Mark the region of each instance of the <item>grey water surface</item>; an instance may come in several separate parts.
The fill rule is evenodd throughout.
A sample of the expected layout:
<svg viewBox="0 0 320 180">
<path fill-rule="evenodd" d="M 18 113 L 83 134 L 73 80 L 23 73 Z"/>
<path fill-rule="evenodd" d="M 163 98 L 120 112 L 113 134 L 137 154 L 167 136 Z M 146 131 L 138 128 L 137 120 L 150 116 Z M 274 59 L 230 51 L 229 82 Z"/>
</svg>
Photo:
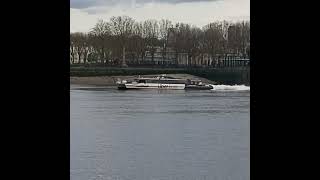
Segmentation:
<svg viewBox="0 0 320 180">
<path fill-rule="evenodd" d="M 220 91 L 204 90 L 200 91 L 170 90 L 135 90 L 121 91 L 113 87 L 87 87 L 71 85 L 70 94 L 70 116 L 70 143 L 70 164 L 70 174 L 71 180 L 249 180 L 250 158 L 250 129 L 249 125 L 250 119 L 250 91 Z"/>
</svg>

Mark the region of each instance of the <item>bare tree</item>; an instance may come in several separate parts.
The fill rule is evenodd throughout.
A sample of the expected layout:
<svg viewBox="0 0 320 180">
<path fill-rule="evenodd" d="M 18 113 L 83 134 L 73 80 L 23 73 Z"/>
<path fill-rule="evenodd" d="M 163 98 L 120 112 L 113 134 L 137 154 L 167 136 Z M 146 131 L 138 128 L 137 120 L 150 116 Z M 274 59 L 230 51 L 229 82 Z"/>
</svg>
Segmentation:
<svg viewBox="0 0 320 180">
<path fill-rule="evenodd" d="M 177 25 L 176 23 L 176 28 L 174 30 L 174 34 L 175 38 L 174 41 L 173 46 L 176 52 L 176 60 L 177 58 L 178 53 L 186 53 L 187 57 L 187 61 L 186 63 L 189 67 L 191 64 L 195 64 L 195 57 L 200 54 L 200 39 L 202 31 L 198 28 L 196 27 L 192 27 L 188 24 L 182 23 L 178 23 Z"/>
<path fill-rule="evenodd" d="M 119 43 L 122 50 L 122 56 L 123 54 L 122 62 L 122 66 L 127 66 L 126 61 L 126 56 L 125 58 L 127 42 L 129 38 L 132 34 L 134 21 L 133 19 L 127 16 L 119 16 L 117 17 L 111 17 L 110 20 L 110 24 L 111 30 L 113 35 L 117 37 Z"/>
<path fill-rule="evenodd" d="M 83 48 L 83 63 L 85 64 L 87 63 L 88 55 L 90 49 L 89 45 L 88 34 L 83 34 L 82 44 Z"/>
<path fill-rule="evenodd" d="M 99 20 L 97 24 L 95 26 L 91 31 L 90 33 L 92 42 L 92 46 L 95 48 L 99 55 L 100 61 L 102 64 L 105 63 L 106 57 L 107 53 L 108 55 L 107 48 L 108 41 L 111 36 L 110 24 L 107 22 L 102 21 L 104 20 Z"/>
<path fill-rule="evenodd" d="M 248 56 L 248 47 L 250 43 L 250 23 L 248 22 L 243 21 L 242 23 L 241 21 L 241 39 L 240 37 L 241 41 L 241 53 L 243 57 Z"/>
<path fill-rule="evenodd" d="M 75 48 L 74 35 L 75 34 L 70 34 L 70 51 L 71 63 L 74 64 L 75 56 L 75 52 L 76 54 L 75 50 L 76 52 Z"/>
<path fill-rule="evenodd" d="M 233 23 L 227 21 L 215 22 L 208 24 L 201 29 L 197 27 L 184 23 L 177 23 L 173 26 L 171 20 L 163 19 L 159 21 L 155 20 L 148 20 L 141 22 L 136 22 L 131 18 L 127 16 L 110 17 L 110 21 L 99 20 L 89 33 L 70 33 L 70 63 L 74 64 L 78 56 L 78 63 L 99 62 L 105 65 L 110 64 L 120 64 L 127 67 L 126 58 L 126 54 L 133 60 L 129 63 L 133 63 L 139 64 L 140 60 L 145 61 L 146 52 L 150 53 L 152 62 L 155 63 L 155 54 L 158 48 L 161 48 L 162 61 L 167 57 L 169 47 L 175 51 L 176 65 L 178 62 L 178 55 L 180 54 L 185 57 L 187 65 L 207 65 L 219 63 L 220 57 L 226 58 L 229 53 L 235 56 L 249 57 L 250 53 L 250 22 L 246 21 Z M 209 54 L 211 60 L 203 61 L 205 56 L 207 60 Z"/>
<path fill-rule="evenodd" d="M 75 51 L 78 56 L 78 64 L 82 63 L 81 62 L 81 59 L 84 55 L 85 47 L 86 49 L 85 44 L 86 42 L 85 35 L 86 34 L 82 33 L 77 32 L 79 33 L 74 33 L 73 36 L 73 44 L 75 48 Z"/>
<path fill-rule="evenodd" d="M 159 26 L 157 21 L 155 20 L 147 20 L 144 22 L 144 26 L 145 32 L 147 45 L 148 47 L 148 51 L 149 51 L 151 55 L 151 59 L 154 64 L 154 57 L 157 45 L 159 45 L 159 39 L 158 41 L 159 35 Z"/>
<path fill-rule="evenodd" d="M 163 59 L 165 59 L 167 50 L 168 43 L 168 39 L 169 31 L 173 26 L 171 21 L 166 19 L 162 19 L 159 24 L 159 29 L 160 41 L 161 39 L 163 49 L 162 50 L 162 55 Z"/>
<path fill-rule="evenodd" d="M 129 42 L 129 49 L 131 53 L 132 57 L 132 60 L 137 64 L 141 63 L 139 61 L 140 57 L 143 60 L 146 49 L 146 43 L 143 32 L 143 23 L 139 22 L 135 22 L 133 28 L 132 36 L 133 37 L 129 38 L 128 44 Z"/>
<path fill-rule="evenodd" d="M 201 39 L 203 38 L 203 34 L 201 29 L 196 27 L 191 27 L 190 32 L 189 34 L 188 32 L 187 43 L 187 51 L 189 56 L 196 60 L 197 59 L 195 58 L 200 56 L 200 62 L 194 62 L 198 65 L 202 65 L 203 63 L 203 56 L 204 52 L 200 49 L 202 48 Z"/>
<path fill-rule="evenodd" d="M 210 54 L 210 55 L 212 59 L 216 59 L 218 54 L 220 54 L 218 55 L 224 54 L 224 49 L 225 51 L 224 45 L 226 42 L 225 36 L 223 23 L 219 22 L 214 22 L 216 23 L 211 23 L 204 27 L 203 29 L 205 36 L 205 42 L 204 40 L 205 46 L 205 51 Z"/>
</svg>

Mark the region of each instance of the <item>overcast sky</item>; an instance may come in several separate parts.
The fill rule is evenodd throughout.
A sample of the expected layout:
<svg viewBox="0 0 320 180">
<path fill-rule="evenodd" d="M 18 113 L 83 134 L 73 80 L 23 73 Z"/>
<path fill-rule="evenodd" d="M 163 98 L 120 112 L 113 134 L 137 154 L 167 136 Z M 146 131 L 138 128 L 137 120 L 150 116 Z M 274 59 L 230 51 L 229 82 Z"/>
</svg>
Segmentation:
<svg viewBox="0 0 320 180">
<path fill-rule="evenodd" d="M 88 32 L 95 24 L 99 19 L 108 20 L 113 16 L 119 16 L 126 15 L 131 17 L 138 21 L 149 19 L 155 19 L 159 20 L 163 18 L 168 19 L 174 22 L 182 22 L 192 24 L 201 27 L 216 20 L 232 20 L 230 21 L 246 20 L 250 20 L 250 0 L 70 0 L 70 32 Z"/>
</svg>

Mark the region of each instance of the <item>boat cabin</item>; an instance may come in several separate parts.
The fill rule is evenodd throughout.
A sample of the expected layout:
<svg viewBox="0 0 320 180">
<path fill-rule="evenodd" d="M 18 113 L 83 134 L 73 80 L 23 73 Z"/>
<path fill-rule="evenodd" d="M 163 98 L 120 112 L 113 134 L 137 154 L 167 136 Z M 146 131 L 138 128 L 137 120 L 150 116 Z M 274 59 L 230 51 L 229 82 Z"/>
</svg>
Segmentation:
<svg viewBox="0 0 320 180">
<path fill-rule="evenodd" d="M 202 81 L 200 80 L 193 80 L 187 79 L 187 83 L 185 84 L 190 85 L 202 85 Z"/>
</svg>

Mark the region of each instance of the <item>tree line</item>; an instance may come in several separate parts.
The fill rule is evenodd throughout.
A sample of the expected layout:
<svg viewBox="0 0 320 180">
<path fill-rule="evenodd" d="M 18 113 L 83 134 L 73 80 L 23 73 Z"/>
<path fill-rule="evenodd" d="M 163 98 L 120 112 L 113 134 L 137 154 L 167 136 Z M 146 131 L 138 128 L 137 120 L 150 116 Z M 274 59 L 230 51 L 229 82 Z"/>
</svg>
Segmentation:
<svg viewBox="0 0 320 180">
<path fill-rule="evenodd" d="M 185 23 L 172 23 L 172 21 L 166 19 L 158 20 L 135 21 L 133 18 L 126 16 L 119 16 L 117 17 L 111 17 L 109 21 L 99 20 L 91 30 L 92 31 L 86 33 L 78 32 L 70 34 L 70 64 L 81 63 L 85 64 L 89 62 L 109 65 L 120 64 L 125 66 L 128 59 L 137 63 L 144 60 L 147 51 L 151 56 L 151 61 L 154 61 L 154 57 L 157 49 L 161 48 L 161 54 L 164 60 L 169 48 L 173 50 L 177 59 L 179 53 L 185 53 L 190 58 L 198 56 L 202 54 L 207 54 L 214 59 L 218 56 L 224 56 L 231 53 L 246 58 L 250 57 L 250 22 L 246 21 L 238 22 L 218 21 L 208 24 L 201 28 Z"/>
</svg>

